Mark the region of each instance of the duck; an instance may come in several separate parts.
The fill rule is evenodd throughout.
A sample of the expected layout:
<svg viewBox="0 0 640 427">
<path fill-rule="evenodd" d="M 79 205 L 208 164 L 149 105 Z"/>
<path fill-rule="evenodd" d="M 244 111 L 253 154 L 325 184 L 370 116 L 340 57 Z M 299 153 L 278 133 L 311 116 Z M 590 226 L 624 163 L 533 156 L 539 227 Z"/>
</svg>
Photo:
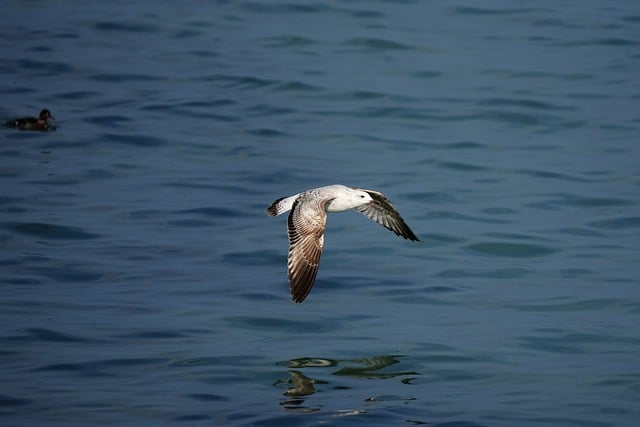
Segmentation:
<svg viewBox="0 0 640 427">
<path fill-rule="evenodd" d="M 5 122 L 5 127 L 15 128 L 21 130 L 39 131 L 44 132 L 55 129 L 55 127 L 51 121 L 55 119 L 48 109 L 42 109 L 38 117 L 39 118 L 31 117 L 27 117 L 12 119 Z"/>
</svg>

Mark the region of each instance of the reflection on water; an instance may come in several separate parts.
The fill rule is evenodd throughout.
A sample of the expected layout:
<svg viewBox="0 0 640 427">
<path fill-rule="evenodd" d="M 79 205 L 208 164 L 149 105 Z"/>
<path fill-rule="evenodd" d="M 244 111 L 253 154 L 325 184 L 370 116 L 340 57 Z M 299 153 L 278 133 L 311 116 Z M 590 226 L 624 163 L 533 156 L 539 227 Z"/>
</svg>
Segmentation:
<svg viewBox="0 0 640 427">
<path fill-rule="evenodd" d="M 318 358 L 296 358 L 298 359 L 293 359 L 287 362 L 287 366 L 291 368 L 314 367 L 331 367 L 336 366 L 340 363 L 338 360 Z"/>
<path fill-rule="evenodd" d="M 395 358 L 400 356 L 373 356 L 375 357 L 352 361 L 352 363 L 358 363 L 365 366 L 347 366 L 334 373 L 334 375 L 351 376 L 361 378 L 376 378 L 381 379 L 392 378 L 397 376 L 414 375 L 420 375 L 416 372 L 374 372 L 400 362 Z"/>
<path fill-rule="evenodd" d="M 285 380 L 278 380 L 274 385 L 278 386 L 281 384 L 285 384 L 288 389 L 283 393 L 287 398 L 280 401 L 280 404 L 288 411 L 303 413 L 307 413 L 319 411 L 321 407 L 310 407 L 305 405 L 306 398 L 300 398 L 303 396 L 308 396 L 316 393 L 315 384 L 328 384 L 328 382 L 314 380 L 306 376 L 299 371 L 288 371 L 290 375 L 290 378 Z"/>
<path fill-rule="evenodd" d="M 305 396 L 313 394 L 316 392 L 314 385 L 317 382 L 318 384 L 325 383 L 327 382 L 316 381 L 308 377 L 307 377 L 299 371 L 288 371 L 291 376 L 291 378 L 285 382 L 291 385 L 288 390 L 284 392 L 284 395 L 289 396 Z"/>
<path fill-rule="evenodd" d="M 316 368 L 340 368 L 336 370 L 332 370 L 329 375 L 355 378 L 360 379 L 389 379 L 397 377 L 405 377 L 400 382 L 404 384 L 410 384 L 412 377 L 421 374 L 414 371 L 389 371 L 384 369 L 399 362 L 400 356 L 379 355 L 369 358 L 342 360 L 319 358 L 302 358 L 292 359 L 282 364 L 289 368 L 297 368 L 288 370 L 289 377 L 277 380 L 273 386 L 286 389 L 282 394 L 287 397 L 279 402 L 288 411 L 306 413 L 320 411 L 320 406 L 309 406 L 306 401 L 309 397 L 317 392 L 319 387 L 321 391 L 336 390 L 344 390 L 352 387 L 341 385 L 332 385 L 332 381 L 310 377 L 310 372 L 304 373 L 297 369 Z M 366 402 L 378 401 L 378 397 L 370 396 L 362 400 Z M 319 372 L 313 376 L 323 376 L 324 372 Z"/>
</svg>

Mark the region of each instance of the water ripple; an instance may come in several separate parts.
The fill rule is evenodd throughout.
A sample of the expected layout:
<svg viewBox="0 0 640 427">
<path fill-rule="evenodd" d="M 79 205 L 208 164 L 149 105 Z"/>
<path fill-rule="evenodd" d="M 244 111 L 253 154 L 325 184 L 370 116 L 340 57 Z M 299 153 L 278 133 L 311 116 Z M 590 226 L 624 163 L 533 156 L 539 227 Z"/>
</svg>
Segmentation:
<svg viewBox="0 0 640 427">
<path fill-rule="evenodd" d="M 268 87 L 278 84 L 278 80 L 272 80 L 250 76 L 227 75 L 221 74 L 215 74 L 205 78 L 206 81 L 210 81 L 218 83 L 224 83 L 226 88 L 231 89 L 255 89 Z"/>
<path fill-rule="evenodd" d="M 490 170 L 490 168 L 485 166 L 466 163 L 454 161 L 448 161 L 446 162 L 438 162 L 437 165 L 439 167 L 453 170 L 457 171 L 470 172 L 480 172 Z"/>
<path fill-rule="evenodd" d="M 529 348 L 540 351 L 559 353 L 567 353 L 571 354 L 586 353 L 588 349 L 596 345 L 605 345 L 609 348 L 619 345 L 631 345 L 636 346 L 640 345 L 640 339 L 623 337 L 607 334 L 607 335 L 591 333 L 564 333 L 561 331 L 545 331 L 544 335 L 523 337 L 520 340 L 523 346 Z M 549 336 L 550 333 L 555 336 Z"/>
<path fill-rule="evenodd" d="M 385 39 L 375 38 L 353 38 L 355 39 L 348 40 L 345 44 L 349 46 L 354 46 L 363 48 L 369 50 L 375 51 L 398 50 L 405 50 L 413 48 L 408 45 L 401 43 Z"/>
<path fill-rule="evenodd" d="M 111 359 L 83 362 L 68 362 L 47 364 L 33 369 L 34 372 L 41 372 L 45 371 L 74 373 L 81 376 L 96 377 L 103 377 L 107 376 L 111 377 L 121 375 L 128 370 L 135 371 L 145 366 L 155 366 L 161 364 L 166 364 L 166 360 L 157 358 L 126 358 L 122 359 Z"/>
<path fill-rule="evenodd" d="M 67 343 L 82 343 L 95 342 L 95 340 L 79 336 L 64 333 L 49 329 L 39 328 L 25 328 L 26 335 L 15 336 L 2 339 L 8 341 L 31 342 L 44 342 Z"/>
<path fill-rule="evenodd" d="M 638 41 L 626 38 L 602 38 L 600 39 L 588 39 L 576 41 L 557 43 L 558 46 L 565 47 L 577 47 L 600 46 L 623 47 L 634 47 L 640 45 Z"/>
<path fill-rule="evenodd" d="M 511 222 L 506 220 L 497 219 L 466 215 L 448 211 L 431 211 L 428 215 L 429 218 L 434 219 L 447 219 L 463 221 L 468 221 L 485 223 L 496 224 L 506 224 Z"/>
<path fill-rule="evenodd" d="M 37 71 L 47 76 L 56 75 L 62 75 L 74 72 L 73 69 L 70 65 L 64 63 L 56 62 L 46 62 L 42 61 L 30 60 L 24 59 L 26 60 L 19 60 L 17 63 L 20 68 L 28 72 Z"/>
<path fill-rule="evenodd" d="M 505 8 L 495 9 L 464 6 L 453 7 L 453 13 L 461 15 L 511 15 L 526 14 L 536 12 L 536 9 L 528 8 Z"/>
<path fill-rule="evenodd" d="M 329 331 L 335 331 L 343 327 L 341 322 L 333 321 L 305 321 L 268 317 L 236 316 L 221 319 L 231 326 L 243 329 L 256 330 L 267 330 L 291 333 L 298 333 L 305 330 L 305 333 L 321 333 Z"/>
<path fill-rule="evenodd" d="M 95 74 L 86 78 L 94 80 L 97 82 L 115 83 L 132 82 L 139 81 L 152 82 L 161 80 L 164 78 L 148 74 L 126 73 L 101 73 L 99 74 Z"/>
<path fill-rule="evenodd" d="M 229 252 L 224 254 L 222 258 L 223 262 L 235 265 L 251 266 L 264 265 L 276 265 L 285 262 L 282 253 L 270 250 L 255 250 L 257 251 L 245 252 Z"/>
<path fill-rule="evenodd" d="M 520 268 L 509 268 L 505 269 L 501 269 L 486 271 L 478 270 L 480 271 L 474 271 L 467 269 L 450 269 L 442 271 L 436 275 L 439 277 L 454 278 L 459 278 L 476 277 L 498 279 L 512 279 L 525 277 L 531 274 L 531 270 Z"/>
<path fill-rule="evenodd" d="M 183 338 L 189 335 L 182 332 L 173 331 L 165 330 L 146 330 L 144 331 L 124 334 L 115 336 L 118 338 L 133 339 L 149 339 L 153 340 L 162 339 L 170 339 Z"/>
<path fill-rule="evenodd" d="M 539 110 L 576 110 L 576 108 L 556 105 L 545 102 L 530 99 L 508 98 L 500 98 L 494 97 L 476 101 L 477 105 L 486 106 L 507 106 L 522 107 Z"/>
<path fill-rule="evenodd" d="M 44 223 L 39 223 L 32 222 L 28 223 L 3 223 L 4 228 L 17 232 L 42 238 L 59 240 L 74 239 L 91 239 L 99 237 L 99 235 L 83 231 L 81 228 Z"/>
<path fill-rule="evenodd" d="M 73 263 L 63 263 L 52 267 L 33 267 L 30 270 L 53 281 L 64 283 L 78 282 L 83 283 L 87 283 L 103 279 L 104 273 L 92 271 L 93 268 Z"/>
<path fill-rule="evenodd" d="M 625 206 L 632 205 L 634 202 L 628 199 L 624 199 L 607 197 L 589 197 L 570 194 L 560 194 L 554 195 L 554 199 L 545 204 L 537 204 L 540 206 L 570 206 L 582 208 L 586 208 L 612 206 Z"/>
<path fill-rule="evenodd" d="M 256 12 L 278 14 L 283 14 L 287 15 L 291 14 L 302 13 L 313 14 L 326 12 L 334 9 L 326 5 L 318 3 L 314 4 L 281 3 L 253 2 L 243 2 L 242 8 L 249 11 Z"/>
<path fill-rule="evenodd" d="M 200 366 L 214 366 L 219 367 L 238 366 L 238 357 L 234 356 L 221 356 L 215 357 L 212 356 L 208 357 L 199 357 L 177 360 L 167 364 L 171 368 L 188 368 Z M 262 358 L 255 355 L 246 355 L 242 357 L 242 362 L 247 364 L 260 361 Z"/>
<path fill-rule="evenodd" d="M 4 394 L 0 394 L 0 408 L 9 408 L 13 407 L 26 405 L 32 403 L 31 399 L 20 398 L 12 397 L 8 395 Z M 2 413 L 6 413 L 7 409 L 2 409 Z"/>
<path fill-rule="evenodd" d="M 256 215 L 248 214 L 245 210 L 239 209 L 231 209 L 220 207 L 205 207 L 201 208 L 195 208 L 178 211 L 176 212 L 180 214 L 198 215 L 213 218 L 220 218 L 249 217 L 253 217 Z"/>
<path fill-rule="evenodd" d="M 565 312 L 603 310 L 638 312 L 640 309 L 640 304 L 630 301 L 626 301 L 618 299 L 609 298 L 587 299 L 582 299 L 574 301 L 567 298 L 558 298 L 539 303 L 521 304 L 511 304 L 507 306 L 520 311 L 547 312 Z"/>
<path fill-rule="evenodd" d="M 158 31 L 157 27 L 151 25 L 139 23 L 128 23 L 122 22 L 105 21 L 101 22 L 98 22 L 93 25 L 96 30 L 107 32 L 121 32 L 144 33 L 153 33 Z"/>
<path fill-rule="evenodd" d="M 535 169 L 517 169 L 515 173 L 527 175 L 537 178 L 541 178 L 559 180 L 567 181 L 584 182 L 589 182 L 590 180 L 583 178 L 570 175 L 565 173 L 555 172 L 545 170 Z"/>
<path fill-rule="evenodd" d="M 166 140 L 160 138 L 147 135 L 115 134 L 104 134 L 103 137 L 107 140 L 113 142 L 129 145 L 144 147 L 156 147 L 168 144 Z"/>
<path fill-rule="evenodd" d="M 301 46 L 307 46 L 312 45 L 316 43 L 314 40 L 302 35 L 288 35 L 286 36 L 267 37 L 265 40 L 265 45 L 271 47 L 280 47 L 287 48 Z"/>
<path fill-rule="evenodd" d="M 622 230 L 636 228 L 640 227 L 640 216 L 632 216 L 630 217 L 621 217 L 598 221 L 592 222 L 588 225 L 597 228 L 615 230 Z"/>
<path fill-rule="evenodd" d="M 112 129 L 129 125 L 132 120 L 130 117 L 119 115 L 104 115 L 102 116 L 96 116 L 88 117 L 84 120 L 88 122 L 88 123 L 92 123 L 105 128 Z"/>
<path fill-rule="evenodd" d="M 466 246 L 469 250 L 487 255 L 506 257 L 515 257 L 520 258 L 537 257 L 551 254 L 558 250 L 547 246 L 529 244 L 501 242 L 482 242 L 473 244 Z"/>
</svg>

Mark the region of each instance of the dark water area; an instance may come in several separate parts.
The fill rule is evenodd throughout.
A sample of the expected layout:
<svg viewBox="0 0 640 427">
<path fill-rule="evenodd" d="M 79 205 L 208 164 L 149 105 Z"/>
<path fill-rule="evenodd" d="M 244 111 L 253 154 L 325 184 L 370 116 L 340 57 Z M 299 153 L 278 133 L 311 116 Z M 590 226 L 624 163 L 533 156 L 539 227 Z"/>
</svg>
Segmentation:
<svg viewBox="0 0 640 427">
<path fill-rule="evenodd" d="M 43 133 L 0 128 L 0 377 L 0 424 L 4 426 L 167 425 L 297 426 L 334 425 L 391 426 L 635 426 L 640 418 L 640 107 L 640 3 L 627 1 L 563 3 L 382 1 L 280 2 L 78 2 L 10 1 L 3 6 L 0 46 L 0 120 L 52 110 L 57 130 Z M 304 304 L 291 304 L 286 272 L 288 242 L 285 217 L 268 218 L 263 211 L 274 199 L 334 182 L 381 191 L 390 198 L 422 242 L 406 242 L 355 212 L 329 215 L 321 266 L 314 288 Z"/>
</svg>

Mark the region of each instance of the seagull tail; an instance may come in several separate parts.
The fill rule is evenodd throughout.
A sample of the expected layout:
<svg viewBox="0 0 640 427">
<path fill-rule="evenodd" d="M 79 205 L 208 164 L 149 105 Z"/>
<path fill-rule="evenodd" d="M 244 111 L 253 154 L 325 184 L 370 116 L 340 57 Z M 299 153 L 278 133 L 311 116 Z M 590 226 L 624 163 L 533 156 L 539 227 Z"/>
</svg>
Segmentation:
<svg viewBox="0 0 640 427">
<path fill-rule="evenodd" d="M 268 216 L 276 216 L 284 213 L 288 211 L 292 208 L 294 202 L 298 198 L 299 194 L 297 194 L 292 196 L 280 198 L 274 201 L 265 211 Z"/>
</svg>

